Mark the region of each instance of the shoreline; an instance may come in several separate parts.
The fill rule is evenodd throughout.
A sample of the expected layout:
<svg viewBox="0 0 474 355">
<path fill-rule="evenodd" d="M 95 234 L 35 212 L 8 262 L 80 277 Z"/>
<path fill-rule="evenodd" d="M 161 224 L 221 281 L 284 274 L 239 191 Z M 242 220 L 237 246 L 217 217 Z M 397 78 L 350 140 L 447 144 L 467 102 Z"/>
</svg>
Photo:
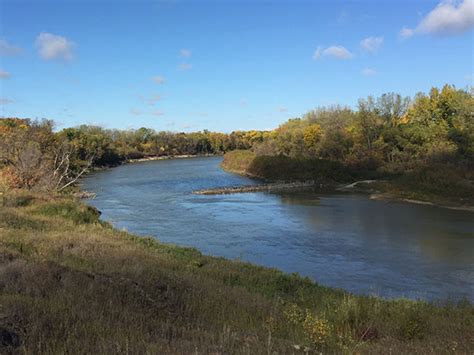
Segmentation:
<svg viewBox="0 0 474 355">
<path fill-rule="evenodd" d="M 461 211 L 474 212 L 474 206 L 454 205 L 448 205 L 431 201 L 427 201 L 415 199 L 405 198 L 402 196 L 394 196 L 387 192 L 381 192 L 369 194 L 369 199 L 374 200 L 393 202 L 402 202 L 411 204 L 422 205 L 440 208 Z"/>
<path fill-rule="evenodd" d="M 284 191 L 299 191 L 309 189 L 315 189 L 325 187 L 321 184 L 318 184 L 313 181 L 309 181 L 305 182 L 283 182 L 267 183 L 251 185 L 234 186 L 228 187 L 206 189 L 193 191 L 192 194 L 199 195 L 210 195 L 229 194 L 240 193 L 261 192 Z"/>
<path fill-rule="evenodd" d="M 132 159 L 128 159 L 123 162 L 123 164 L 130 164 L 142 162 L 155 161 L 165 160 L 184 159 L 207 157 L 222 156 L 218 154 L 202 154 L 194 155 L 190 154 L 186 154 L 184 155 L 174 155 L 156 156 L 152 156 L 140 158 Z"/>
<path fill-rule="evenodd" d="M 386 180 L 359 180 L 348 184 L 341 184 L 335 187 L 331 186 L 335 191 L 352 193 L 357 192 L 367 194 L 369 199 L 374 200 L 383 200 L 391 202 L 403 202 L 413 204 L 423 205 L 447 209 L 454 210 L 472 212 L 474 213 L 474 206 L 458 204 L 449 204 L 437 202 L 436 198 L 424 200 L 404 197 L 403 194 L 396 194 L 388 189 L 378 186 L 374 189 L 367 186 L 372 184 L 376 185 L 380 183 L 386 182 Z M 246 192 L 273 191 L 271 187 L 272 183 L 271 180 L 266 179 L 249 174 L 244 171 L 238 170 L 227 169 L 221 165 L 221 168 L 226 172 L 265 181 L 264 185 L 270 186 L 268 189 L 263 186 L 261 190 L 248 191 L 244 188 L 242 191 L 232 190 L 233 188 L 227 189 L 231 192 L 222 192 L 218 191 L 226 189 L 213 189 L 194 192 L 193 193 L 205 195 L 206 194 L 244 193 Z M 278 183 L 289 185 L 285 190 L 292 191 L 290 190 L 296 191 L 298 188 L 292 189 L 292 185 L 304 184 L 307 182 L 299 181 L 284 183 Z M 321 188 L 313 180 L 313 188 Z M 304 186 L 307 188 L 311 188 L 311 186 Z M 329 187 L 327 184 L 323 187 Z M 377 188 L 381 189 L 382 191 L 377 190 Z M 363 187 L 360 185 L 366 185 Z"/>
</svg>

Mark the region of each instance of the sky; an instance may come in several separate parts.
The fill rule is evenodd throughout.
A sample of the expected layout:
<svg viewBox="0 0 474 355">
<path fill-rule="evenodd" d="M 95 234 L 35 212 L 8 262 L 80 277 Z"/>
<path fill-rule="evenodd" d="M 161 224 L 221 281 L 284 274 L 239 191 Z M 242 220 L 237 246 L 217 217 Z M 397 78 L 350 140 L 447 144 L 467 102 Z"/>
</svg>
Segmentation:
<svg viewBox="0 0 474 355">
<path fill-rule="evenodd" d="M 368 0 L 351 1 L 251 0 L 148 0 L 127 1 L 93 0 L 0 0 L 0 116 L 55 120 L 57 128 L 89 124 L 122 129 L 146 127 L 162 130 L 189 132 L 206 129 L 225 132 L 236 130 L 272 129 L 290 118 L 299 117 L 318 106 L 345 105 L 355 108 L 359 98 L 393 91 L 408 96 L 448 83 L 464 89 L 473 84 L 474 63 L 473 52 L 474 0 L 442 1 L 414 0 L 410 1 Z"/>
</svg>

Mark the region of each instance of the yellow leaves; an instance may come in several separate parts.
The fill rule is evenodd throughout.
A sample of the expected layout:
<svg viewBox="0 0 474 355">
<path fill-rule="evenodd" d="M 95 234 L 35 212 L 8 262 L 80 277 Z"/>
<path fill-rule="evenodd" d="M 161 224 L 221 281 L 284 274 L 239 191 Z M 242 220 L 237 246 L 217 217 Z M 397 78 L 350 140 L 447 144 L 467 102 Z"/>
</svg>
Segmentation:
<svg viewBox="0 0 474 355">
<path fill-rule="evenodd" d="M 304 310 L 297 305 L 290 302 L 283 310 L 284 315 L 289 322 L 293 324 L 302 326 L 306 337 L 312 342 L 317 345 L 324 345 L 327 341 L 331 333 L 332 328 L 328 320 L 322 315 L 317 316 L 308 309 Z"/>
<path fill-rule="evenodd" d="M 298 305 L 294 304 L 289 304 L 289 305 L 285 307 L 283 312 L 288 321 L 295 325 L 301 324 L 304 320 L 305 318 L 305 314 L 304 312 Z"/>
<path fill-rule="evenodd" d="M 410 122 L 410 118 L 408 114 L 403 115 L 400 119 L 399 118 L 398 124 L 408 124 Z"/>
<path fill-rule="evenodd" d="M 310 149 L 314 149 L 316 145 L 322 137 L 323 131 L 320 125 L 318 124 L 312 124 L 304 129 L 303 134 L 303 138 L 305 146 Z"/>
<path fill-rule="evenodd" d="M 307 312 L 305 319 L 303 323 L 303 327 L 306 335 L 313 343 L 320 345 L 325 344 L 331 332 L 331 327 L 328 321 L 323 317 L 317 317 L 311 313 Z"/>
</svg>

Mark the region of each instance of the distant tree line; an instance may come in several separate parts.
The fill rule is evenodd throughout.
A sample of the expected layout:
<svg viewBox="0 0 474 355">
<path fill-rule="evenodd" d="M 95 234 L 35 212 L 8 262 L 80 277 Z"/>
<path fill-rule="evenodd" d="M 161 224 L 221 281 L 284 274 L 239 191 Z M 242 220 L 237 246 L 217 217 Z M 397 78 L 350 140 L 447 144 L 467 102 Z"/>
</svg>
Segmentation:
<svg viewBox="0 0 474 355">
<path fill-rule="evenodd" d="M 129 159 L 157 156 L 220 154 L 234 150 L 251 150 L 258 156 L 281 156 L 302 159 L 323 159 L 338 162 L 356 171 L 379 171 L 399 173 L 425 166 L 451 165 L 472 172 L 474 165 L 474 99 L 471 92 L 446 85 L 441 90 L 434 88 L 427 94 L 419 93 L 412 99 L 390 92 L 377 98 L 370 97 L 359 100 L 357 111 L 348 107 L 337 106 L 312 110 L 301 118 L 291 119 L 273 131 L 236 131 L 229 134 L 206 131 L 187 133 L 175 133 L 143 128 L 135 130 L 118 130 L 84 125 L 55 132 L 51 120 L 36 121 L 14 118 L 0 119 L 0 173 L 5 185 L 31 189 L 35 188 L 61 190 L 71 185 L 91 167 L 115 166 Z"/>
<path fill-rule="evenodd" d="M 0 170 L 3 181 L 7 181 L 10 186 L 30 189 L 34 188 L 52 190 L 62 190 L 71 185 L 90 168 L 116 166 L 130 159 L 163 156 L 220 154 L 237 149 L 249 149 L 257 142 L 262 142 L 265 132 L 255 131 L 237 131 L 227 134 L 207 131 L 188 133 L 158 132 L 152 129 L 142 128 L 135 130 L 110 130 L 95 126 L 82 125 L 74 128 L 67 128 L 55 133 L 53 122 L 47 120 L 37 121 L 15 118 L 0 119 Z"/>
</svg>

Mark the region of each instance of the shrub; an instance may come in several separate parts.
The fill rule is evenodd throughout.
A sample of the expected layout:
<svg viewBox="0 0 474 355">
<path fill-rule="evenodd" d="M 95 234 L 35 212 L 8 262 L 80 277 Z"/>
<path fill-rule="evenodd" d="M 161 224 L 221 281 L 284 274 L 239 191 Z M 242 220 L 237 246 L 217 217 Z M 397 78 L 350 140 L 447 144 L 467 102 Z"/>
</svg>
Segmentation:
<svg viewBox="0 0 474 355">
<path fill-rule="evenodd" d="M 305 319 L 303 323 L 303 327 L 306 335 L 313 343 L 319 345 L 323 345 L 326 343 L 331 332 L 331 327 L 328 321 L 323 317 L 318 317 L 311 313 L 312 312 L 307 312 Z"/>
</svg>

